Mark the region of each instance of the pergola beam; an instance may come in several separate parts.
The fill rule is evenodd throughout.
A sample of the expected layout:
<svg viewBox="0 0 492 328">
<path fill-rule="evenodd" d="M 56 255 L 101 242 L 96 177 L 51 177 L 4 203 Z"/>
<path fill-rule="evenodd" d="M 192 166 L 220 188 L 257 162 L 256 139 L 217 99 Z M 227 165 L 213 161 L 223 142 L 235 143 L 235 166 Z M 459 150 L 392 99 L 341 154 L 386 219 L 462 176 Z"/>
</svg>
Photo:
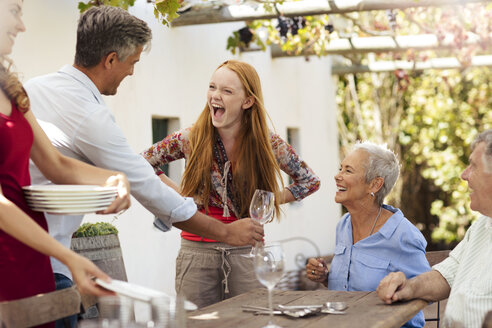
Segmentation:
<svg viewBox="0 0 492 328">
<path fill-rule="evenodd" d="M 332 66 L 332 75 L 339 75 L 370 72 L 388 72 L 400 69 L 405 70 L 420 71 L 432 69 L 454 69 L 466 67 L 455 58 L 453 57 L 449 57 L 447 58 L 436 58 L 425 61 L 418 62 L 402 61 L 378 61 L 365 65 L 344 65 L 336 64 Z M 492 66 L 492 55 L 484 55 L 482 56 L 473 56 L 470 66 Z"/>
<path fill-rule="evenodd" d="M 485 2 L 489 2 L 490 0 L 398 0 L 304 0 L 302 1 L 286 2 L 282 5 L 277 6 L 280 12 L 286 16 L 308 16 L 326 14 L 339 14 L 360 11 L 395 9 L 404 9 L 414 7 L 430 7 L 456 5 L 461 5 L 469 3 Z M 262 19 L 271 19 L 279 16 L 274 12 L 269 12 L 264 9 L 263 5 L 259 5 L 255 8 L 250 5 L 244 4 L 242 5 L 236 5 L 207 7 L 197 5 L 192 7 L 189 11 L 182 13 L 179 17 L 172 21 L 172 26 L 179 26 L 227 22 L 244 21 Z"/>
<path fill-rule="evenodd" d="M 338 55 L 362 53 L 402 52 L 412 49 L 417 51 L 430 50 L 442 50 L 451 49 L 456 47 L 453 35 L 446 35 L 441 42 L 435 34 L 421 34 L 419 35 L 396 36 L 360 37 L 334 39 L 330 41 L 325 51 L 326 55 L 334 54 Z M 490 43 L 485 44 L 476 34 L 468 33 L 468 37 L 465 45 L 471 45 L 476 44 L 483 48 L 492 46 L 492 34 L 489 39 Z M 293 55 L 282 51 L 280 47 L 276 45 L 271 45 L 271 52 L 272 58 L 288 57 Z M 300 54 L 300 56 L 315 55 L 308 52 Z"/>
</svg>

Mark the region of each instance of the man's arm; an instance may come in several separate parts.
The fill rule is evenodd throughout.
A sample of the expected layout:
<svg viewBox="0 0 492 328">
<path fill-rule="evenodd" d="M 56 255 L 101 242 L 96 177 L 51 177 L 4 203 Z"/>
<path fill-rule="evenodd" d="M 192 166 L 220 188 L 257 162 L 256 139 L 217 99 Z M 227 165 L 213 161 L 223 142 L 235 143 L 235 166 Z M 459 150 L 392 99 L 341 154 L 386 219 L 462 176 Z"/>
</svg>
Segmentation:
<svg viewBox="0 0 492 328">
<path fill-rule="evenodd" d="M 448 283 L 438 270 L 431 270 L 408 280 L 407 280 L 403 272 L 393 272 L 382 279 L 377 289 L 377 294 L 385 303 L 390 304 L 397 301 L 415 299 L 417 298 L 429 301 L 436 301 L 444 299 L 448 297 L 451 289 Z"/>
<path fill-rule="evenodd" d="M 261 241 L 264 235 L 263 226 L 250 218 L 246 218 L 229 224 L 225 224 L 198 211 L 191 218 L 185 221 L 173 223 L 173 226 L 185 231 L 200 235 L 210 239 L 218 240 L 232 246 L 242 246 L 248 244 L 254 245 L 257 242 Z M 179 193 L 180 189 L 176 183 L 164 174 L 160 174 L 159 177 L 164 183 Z M 289 191 L 286 188 L 285 190 L 291 195 Z"/>
<path fill-rule="evenodd" d="M 143 157 L 132 150 L 121 130 L 109 116 L 91 117 L 88 122 L 84 122 L 83 127 L 79 132 L 74 145 L 92 162 L 97 166 L 121 171 L 126 174 L 131 185 L 131 193 L 144 207 L 155 215 L 168 229 L 173 225 L 189 232 L 235 246 L 254 244 L 256 240 L 261 240 L 263 235 L 263 228 L 255 224 L 249 219 L 243 219 L 230 224 L 225 224 L 198 211 L 192 198 L 185 198 L 161 181 L 154 171 L 152 167 Z"/>
<path fill-rule="evenodd" d="M 264 235 L 263 226 L 250 218 L 246 218 L 227 224 L 206 215 L 201 212 L 197 211 L 191 218 L 185 221 L 173 223 L 173 225 L 178 228 L 207 238 L 220 241 L 232 246 L 241 246 L 249 244 L 253 245 L 257 242 L 261 241 Z"/>
<path fill-rule="evenodd" d="M 177 192 L 179 193 L 181 192 L 180 188 L 181 187 L 177 184 L 171 179 L 166 175 L 164 174 L 160 174 L 159 177 L 163 183 L 164 182 L 167 185 L 173 189 Z"/>
</svg>

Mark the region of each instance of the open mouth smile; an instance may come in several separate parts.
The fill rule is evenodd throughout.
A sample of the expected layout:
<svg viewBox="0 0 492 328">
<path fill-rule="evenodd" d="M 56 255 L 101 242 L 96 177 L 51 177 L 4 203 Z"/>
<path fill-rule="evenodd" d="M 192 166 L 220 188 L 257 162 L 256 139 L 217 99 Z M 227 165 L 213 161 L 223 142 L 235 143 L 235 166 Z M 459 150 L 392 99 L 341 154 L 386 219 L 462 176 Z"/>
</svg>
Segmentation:
<svg viewBox="0 0 492 328">
<path fill-rule="evenodd" d="M 221 106 L 216 104 L 212 104 L 212 108 L 213 110 L 214 116 L 222 116 L 224 114 L 225 110 L 225 108 Z"/>
</svg>

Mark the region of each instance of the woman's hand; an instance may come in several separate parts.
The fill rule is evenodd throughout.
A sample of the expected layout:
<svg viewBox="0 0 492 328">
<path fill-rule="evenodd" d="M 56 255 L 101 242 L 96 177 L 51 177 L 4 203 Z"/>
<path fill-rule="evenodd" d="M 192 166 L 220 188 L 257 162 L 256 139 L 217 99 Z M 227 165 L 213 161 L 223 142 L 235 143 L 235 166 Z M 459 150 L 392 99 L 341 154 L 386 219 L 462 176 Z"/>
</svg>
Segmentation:
<svg viewBox="0 0 492 328">
<path fill-rule="evenodd" d="M 118 190 L 118 196 L 109 207 L 105 210 L 97 213 L 102 214 L 118 213 L 125 210 L 129 207 L 131 203 L 130 196 L 130 185 L 126 177 L 123 173 L 119 173 L 110 177 L 106 180 L 105 186 L 116 186 Z"/>
<path fill-rule="evenodd" d="M 71 251 L 71 255 L 68 260 L 66 264 L 69 268 L 72 274 L 75 285 L 76 284 L 77 288 L 81 294 L 90 294 L 98 296 L 114 295 L 114 293 L 104 289 L 100 287 L 95 283 L 94 278 L 98 278 L 103 280 L 107 282 L 111 282 L 111 278 L 97 267 L 96 265 L 86 258 Z"/>
<path fill-rule="evenodd" d="M 316 282 L 323 283 L 326 287 L 327 285 L 328 270 L 326 262 L 321 258 L 310 258 L 306 266 L 306 274 L 308 278 L 309 279 Z"/>
</svg>

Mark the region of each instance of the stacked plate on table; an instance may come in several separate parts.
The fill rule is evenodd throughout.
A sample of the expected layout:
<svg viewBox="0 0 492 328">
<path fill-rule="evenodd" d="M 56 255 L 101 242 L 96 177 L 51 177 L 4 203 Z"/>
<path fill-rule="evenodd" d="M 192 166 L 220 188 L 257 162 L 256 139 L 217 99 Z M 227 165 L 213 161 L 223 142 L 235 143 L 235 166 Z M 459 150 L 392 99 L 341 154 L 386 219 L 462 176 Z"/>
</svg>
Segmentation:
<svg viewBox="0 0 492 328">
<path fill-rule="evenodd" d="M 91 213 L 106 209 L 113 201 L 117 195 L 117 187 L 103 187 L 95 185 L 33 185 L 23 187 L 24 193 L 28 204 L 33 211 L 46 212 L 56 214 L 82 214 Z"/>
</svg>

